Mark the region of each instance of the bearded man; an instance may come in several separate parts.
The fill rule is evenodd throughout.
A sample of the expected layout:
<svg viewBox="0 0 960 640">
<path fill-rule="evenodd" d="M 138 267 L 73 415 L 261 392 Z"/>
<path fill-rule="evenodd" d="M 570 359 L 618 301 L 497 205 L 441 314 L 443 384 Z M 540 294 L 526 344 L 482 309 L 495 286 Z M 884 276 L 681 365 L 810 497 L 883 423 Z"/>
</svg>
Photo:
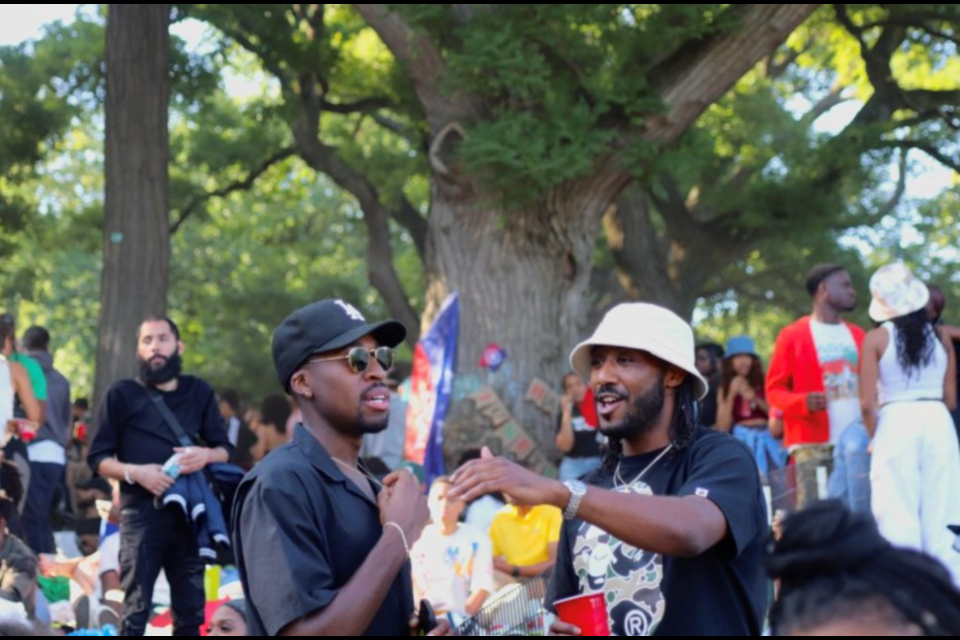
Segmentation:
<svg viewBox="0 0 960 640">
<path fill-rule="evenodd" d="M 97 421 L 97 432 L 87 459 L 95 474 L 121 482 L 121 583 L 125 596 L 121 629 L 122 636 L 143 636 L 152 610 L 153 588 L 162 569 L 170 584 L 175 636 L 198 636 L 205 619 L 204 563 L 201 557 L 197 535 L 182 509 L 156 509 L 154 501 L 174 485 L 176 477 L 197 473 L 213 463 L 228 463 L 232 450 L 213 388 L 202 379 L 181 374 L 184 347 L 177 324 L 167 317 L 153 317 L 142 322 L 138 334 L 139 378 L 119 381 L 111 386 L 100 405 Z M 164 415 L 161 403 L 175 416 L 185 434 L 199 446 L 183 447 Z M 163 465 L 178 453 L 178 473 L 165 472 Z"/>
<path fill-rule="evenodd" d="M 564 510 L 565 522 L 560 539 L 557 563 L 546 601 L 547 606 L 580 595 L 604 594 L 611 635 L 629 636 L 761 635 L 767 597 L 761 557 L 768 527 L 759 474 L 748 450 L 731 436 L 698 427 L 698 401 L 707 394 L 707 383 L 696 367 L 693 329 L 673 312 L 650 304 L 626 304 L 609 311 L 593 337 L 578 346 L 571 355 L 572 368 L 588 381 L 595 396 L 600 430 L 610 441 L 602 467 L 583 481 L 561 482 L 543 477 L 487 453 L 453 475 L 454 495 L 469 502 L 486 493 L 501 492 L 520 505 L 552 505 Z M 550 635 L 579 636 L 583 630 L 559 620 L 552 626 Z"/>
</svg>

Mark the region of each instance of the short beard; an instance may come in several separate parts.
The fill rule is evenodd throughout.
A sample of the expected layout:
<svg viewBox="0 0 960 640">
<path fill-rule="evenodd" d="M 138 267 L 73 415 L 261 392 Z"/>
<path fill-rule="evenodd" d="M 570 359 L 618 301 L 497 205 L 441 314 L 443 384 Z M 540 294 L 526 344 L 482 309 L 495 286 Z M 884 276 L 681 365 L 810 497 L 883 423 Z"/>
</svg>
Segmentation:
<svg viewBox="0 0 960 640">
<path fill-rule="evenodd" d="M 841 304 L 831 305 L 840 313 L 851 313 L 857 310 L 858 305 L 857 301 L 849 305 L 845 304 Z"/>
<path fill-rule="evenodd" d="M 363 416 L 358 414 L 356 426 L 357 434 L 362 436 L 379 434 L 385 431 L 389 426 L 389 412 L 382 421 L 378 423 L 363 420 Z"/>
<path fill-rule="evenodd" d="M 664 381 L 662 375 L 652 389 L 636 400 L 632 408 L 621 423 L 607 427 L 601 426 L 600 430 L 602 434 L 611 439 L 631 441 L 654 430 L 662 416 L 665 405 L 666 397 Z"/>
<path fill-rule="evenodd" d="M 371 391 L 382 388 L 387 394 L 388 401 L 392 396 L 387 386 L 379 384 L 375 384 L 361 395 L 361 407 L 358 411 L 356 422 L 356 433 L 361 436 L 378 434 L 387 430 L 389 426 L 390 415 L 389 411 L 380 421 L 374 422 L 365 420 L 362 409 L 363 403 L 363 396 Z"/>
<path fill-rule="evenodd" d="M 182 372 L 182 357 L 177 353 L 175 353 L 167 359 L 161 367 L 155 369 L 150 360 L 145 360 L 138 358 L 140 374 L 140 379 L 149 386 L 156 387 L 167 383 L 179 378 Z"/>
</svg>

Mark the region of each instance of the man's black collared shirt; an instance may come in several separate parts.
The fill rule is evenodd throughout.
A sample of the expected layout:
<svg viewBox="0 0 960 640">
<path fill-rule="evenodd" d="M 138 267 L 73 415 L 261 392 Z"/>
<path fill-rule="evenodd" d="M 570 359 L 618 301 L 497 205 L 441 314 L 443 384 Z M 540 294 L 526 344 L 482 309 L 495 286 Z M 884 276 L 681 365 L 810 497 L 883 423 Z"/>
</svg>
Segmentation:
<svg viewBox="0 0 960 640">
<path fill-rule="evenodd" d="M 238 491 L 234 516 L 234 547 L 248 606 L 250 635 L 276 636 L 286 626 L 329 605 L 363 564 L 382 536 L 379 507 L 346 477 L 323 447 L 302 425 L 298 425 L 292 442 L 274 451 L 247 475 Z M 363 635 L 409 636 L 408 622 L 414 610 L 410 567 L 408 562 L 393 583 L 383 604 Z"/>
</svg>

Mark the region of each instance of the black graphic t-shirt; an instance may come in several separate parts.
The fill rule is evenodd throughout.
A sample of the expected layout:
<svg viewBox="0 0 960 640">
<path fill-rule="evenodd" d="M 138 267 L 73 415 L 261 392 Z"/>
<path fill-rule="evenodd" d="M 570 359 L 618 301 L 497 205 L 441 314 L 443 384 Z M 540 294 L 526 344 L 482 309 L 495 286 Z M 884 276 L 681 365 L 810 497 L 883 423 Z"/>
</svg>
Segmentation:
<svg viewBox="0 0 960 640">
<path fill-rule="evenodd" d="M 730 435 L 701 429 L 694 444 L 683 452 L 669 453 L 652 467 L 638 483 L 632 481 L 657 458 L 662 451 L 624 459 L 619 473 L 626 486 L 617 490 L 647 495 L 684 497 L 697 496 L 711 500 L 725 514 L 729 529 L 728 538 L 697 558 L 664 557 L 628 546 L 596 527 L 576 519 L 565 524 L 559 545 L 558 560 L 546 601 L 548 607 L 559 600 L 583 594 L 606 593 L 611 632 L 614 636 L 737 635 L 760 635 L 767 602 L 767 586 L 762 567 L 762 550 L 768 532 L 765 501 L 755 463 L 747 449 Z M 614 490 L 614 476 L 598 472 L 587 479 L 591 485 Z"/>
<path fill-rule="evenodd" d="M 602 437 L 599 430 L 589 425 L 578 406 L 574 406 L 571 421 L 574 433 L 574 448 L 564 457 L 575 458 L 592 458 L 601 456 L 601 441 Z M 558 421 L 557 434 L 562 428 L 562 415 Z"/>
</svg>

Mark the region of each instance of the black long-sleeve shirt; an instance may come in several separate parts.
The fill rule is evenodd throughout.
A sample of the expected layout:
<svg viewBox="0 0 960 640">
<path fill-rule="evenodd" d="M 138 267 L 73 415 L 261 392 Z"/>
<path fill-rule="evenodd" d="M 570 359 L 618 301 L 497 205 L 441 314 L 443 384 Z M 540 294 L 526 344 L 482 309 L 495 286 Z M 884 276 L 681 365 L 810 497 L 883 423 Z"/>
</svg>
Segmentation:
<svg viewBox="0 0 960 640">
<path fill-rule="evenodd" d="M 114 457 L 123 463 L 137 465 L 164 464 L 174 453 L 174 449 L 181 446 L 144 387 L 134 380 L 125 380 L 114 384 L 108 391 L 98 411 L 97 431 L 88 456 L 88 462 L 95 474 L 104 460 Z M 214 391 L 210 385 L 199 378 L 184 376 L 179 379 L 178 389 L 172 392 L 160 392 L 166 404 L 180 422 L 183 429 L 198 445 L 232 451 Z M 140 486 L 122 483 L 121 494 L 123 508 L 151 500 L 153 496 Z"/>
</svg>

